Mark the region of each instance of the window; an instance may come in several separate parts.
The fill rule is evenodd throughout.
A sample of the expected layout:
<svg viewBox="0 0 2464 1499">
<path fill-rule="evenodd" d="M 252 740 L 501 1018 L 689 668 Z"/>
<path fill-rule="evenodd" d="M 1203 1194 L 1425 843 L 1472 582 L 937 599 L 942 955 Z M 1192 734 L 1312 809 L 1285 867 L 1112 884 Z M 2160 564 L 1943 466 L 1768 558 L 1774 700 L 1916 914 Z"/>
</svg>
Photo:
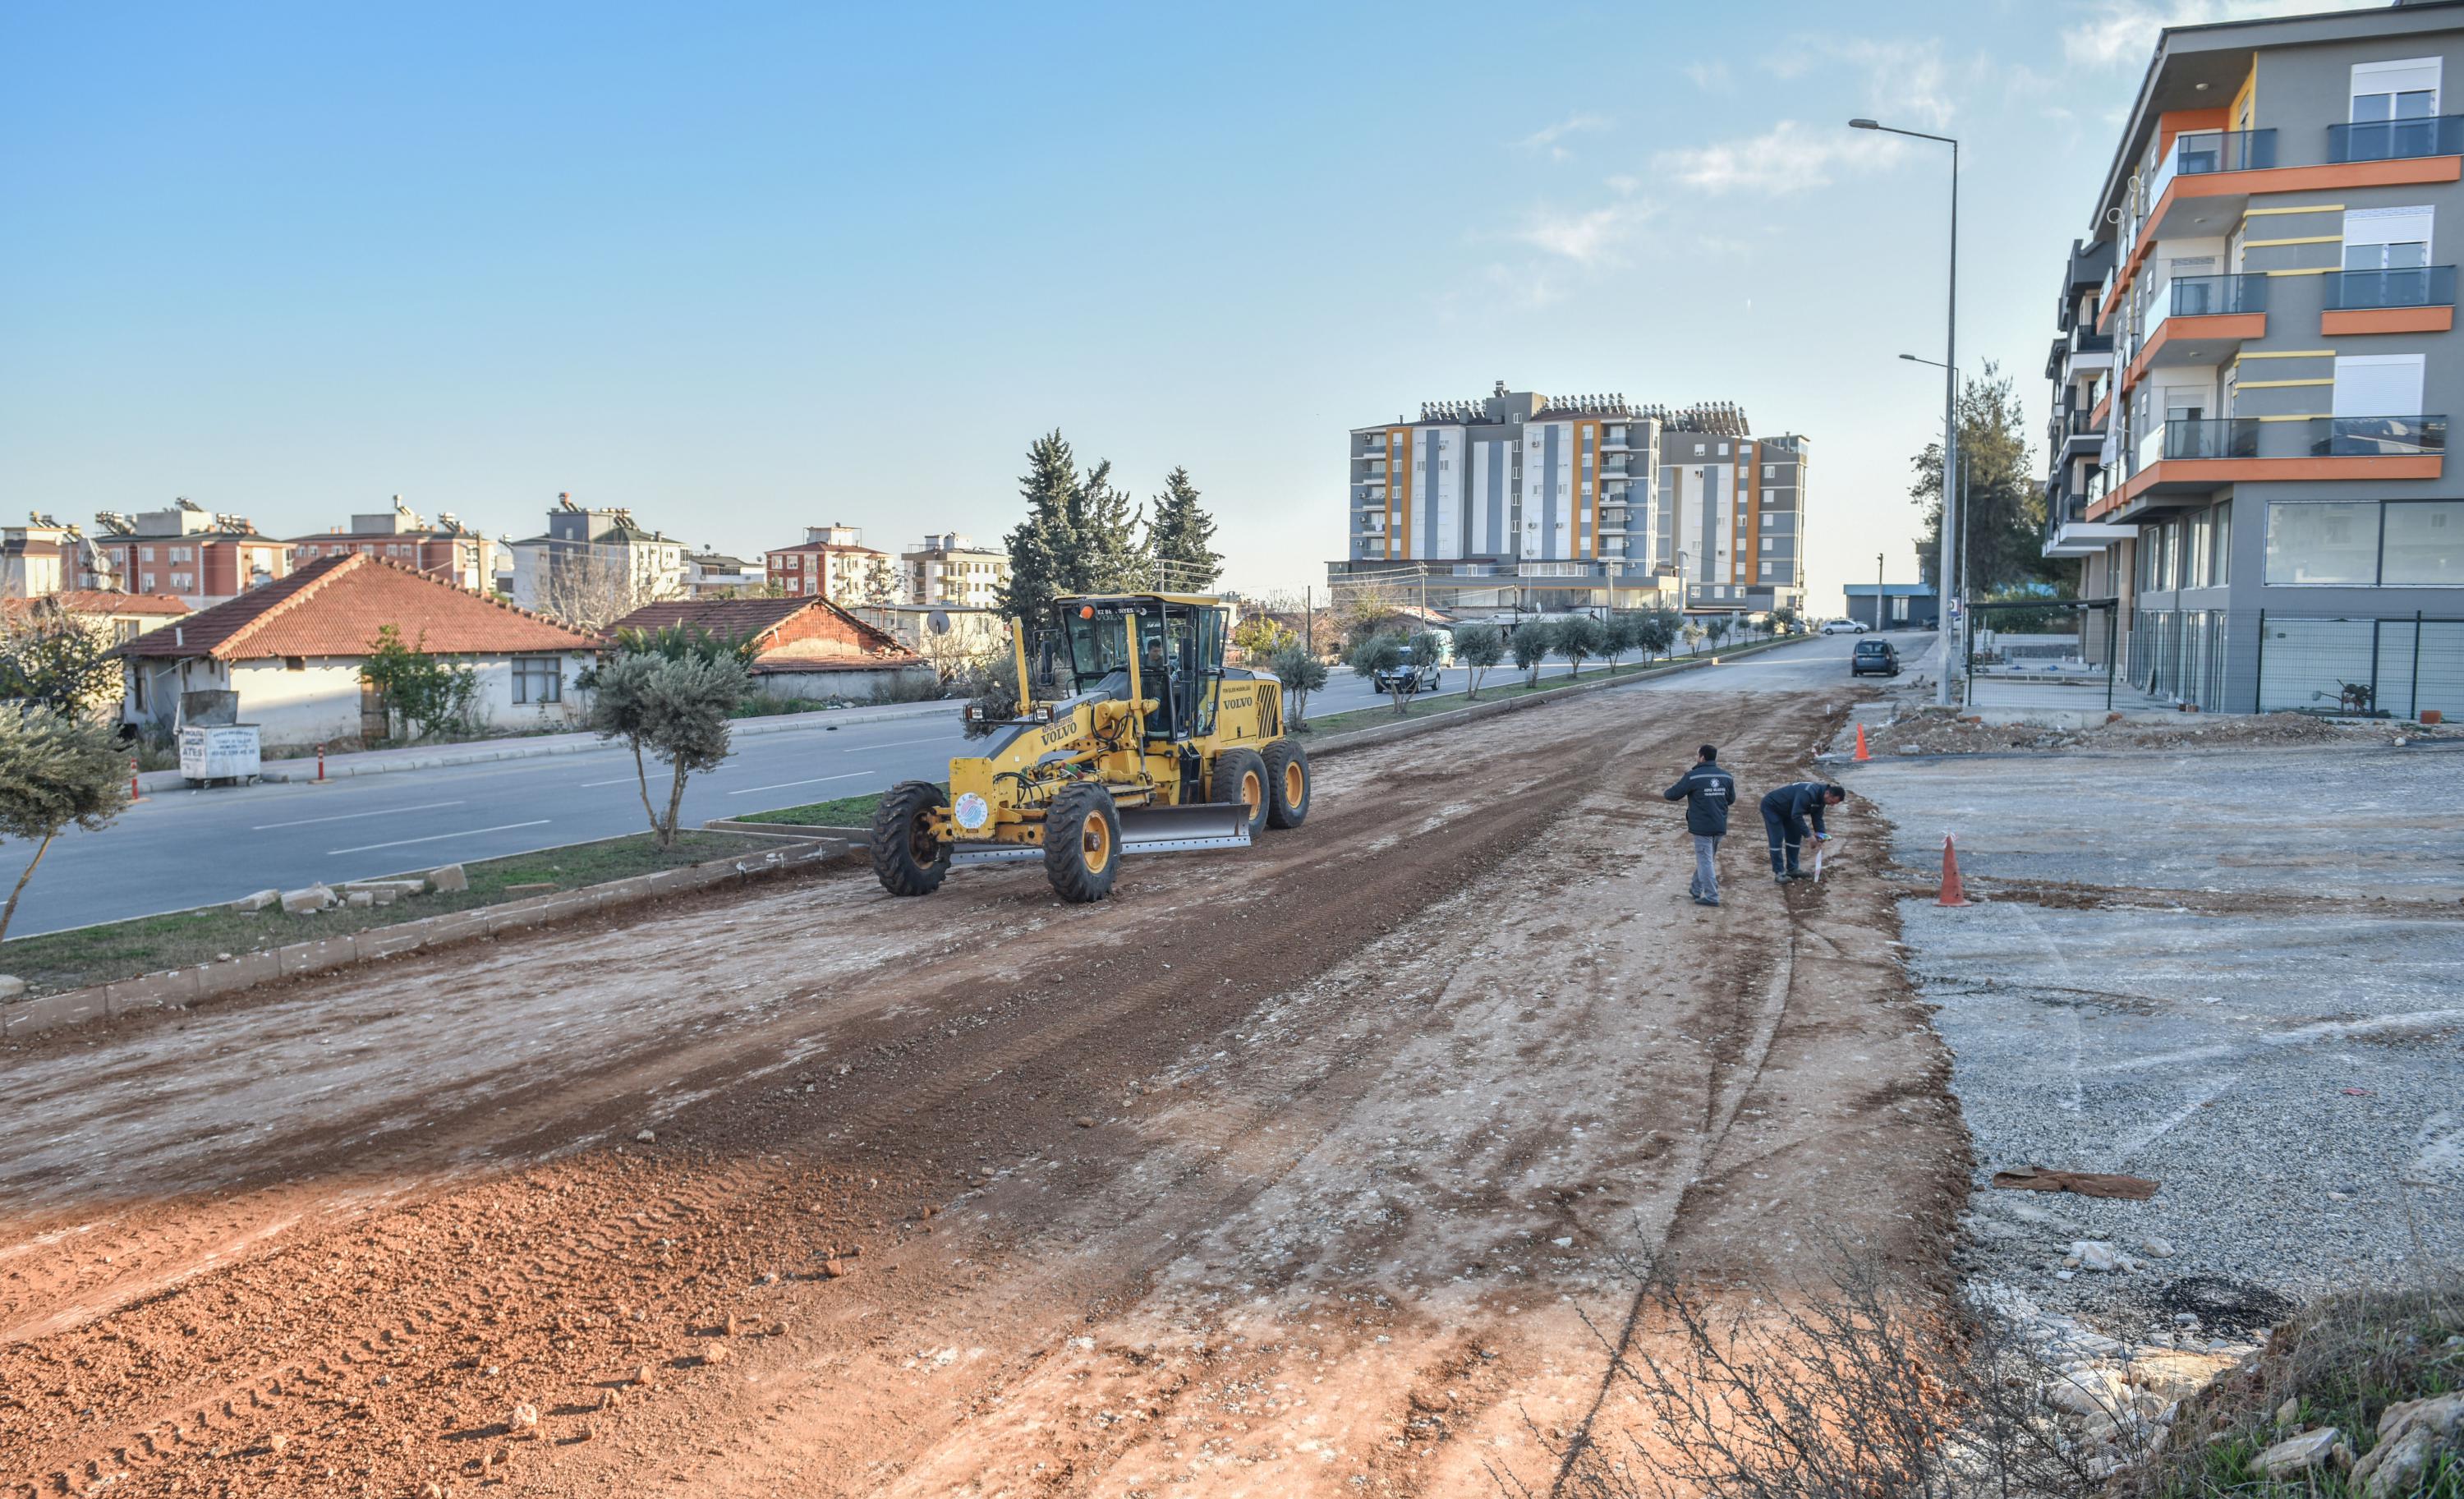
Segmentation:
<svg viewBox="0 0 2464 1499">
<path fill-rule="evenodd" d="M 512 664 L 513 702 L 517 705 L 556 703 L 561 701 L 561 662 L 557 656 L 541 657 L 516 657 Z"/>
<path fill-rule="evenodd" d="M 142 574 L 142 591 L 153 591 L 156 587 L 156 575 L 150 572 Z"/>
<path fill-rule="evenodd" d="M 2233 506 L 2231 500 L 2214 507 L 2214 539 L 2211 572 L 2211 585 L 2222 586 L 2231 582 L 2231 547 Z"/>
<path fill-rule="evenodd" d="M 1693 456 L 1700 457 L 1706 455 L 1707 445 L 1702 442 L 1698 442 L 1693 445 Z"/>
<path fill-rule="evenodd" d="M 2384 567 L 2381 581 L 2387 584 L 2464 586 L 2464 500 L 2463 501 L 2398 502 L 2387 505 L 2384 522 Z"/>
<path fill-rule="evenodd" d="M 1775 481 L 1778 475 L 1778 465 L 1774 463 L 1765 463 L 1762 467 L 1762 475 L 1765 482 Z"/>
<path fill-rule="evenodd" d="M 2373 584 L 2377 580 L 2379 505 L 2372 502 L 2278 502 L 2268 505 L 2264 583 L 2271 584 Z"/>
<path fill-rule="evenodd" d="M 2422 409 L 2424 356 L 2414 354 L 2341 356 L 2335 362 L 2333 414 L 2337 419 L 2418 415 Z"/>
<path fill-rule="evenodd" d="M 2428 267 L 2434 216 L 2431 206 L 2349 209 L 2343 216 L 2343 269 L 2368 271 Z"/>
<path fill-rule="evenodd" d="M 1766 536 L 1761 539 L 1761 551 L 1768 553 L 1773 551 L 1775 539 L 1770 536 Z"/>
<path fill-rule="evenodd" d="M 154 548 L 150 546 L 143 546 L 138 549 L 140 560 L 145 562 L 155 561 Z"/>
<path fill-rule="evenodd" d="M 2189 588 L 2209 586 L 2208 569 L 2211 545 L 2211 521 L 2209 513 L 2201 512 L 2189 518 L 2186 522 L 2187 536 L 2183 558 L 2181 586 Z"/>
<path fill-rule="evenodd" d="M 2441 75 L 2441 58 L 2428 57 L 2354 65 L 2351 71 L 2351 121 L 2357 122 L 2425 119 L 2437 115 Z"/>
<path fill-rule="evenodd" d="M 192 574 L 184 572 L 174 572 L 169 575 L 171 587 L 176 591 L 190 589 L 193 585 Z"/>
</svg>

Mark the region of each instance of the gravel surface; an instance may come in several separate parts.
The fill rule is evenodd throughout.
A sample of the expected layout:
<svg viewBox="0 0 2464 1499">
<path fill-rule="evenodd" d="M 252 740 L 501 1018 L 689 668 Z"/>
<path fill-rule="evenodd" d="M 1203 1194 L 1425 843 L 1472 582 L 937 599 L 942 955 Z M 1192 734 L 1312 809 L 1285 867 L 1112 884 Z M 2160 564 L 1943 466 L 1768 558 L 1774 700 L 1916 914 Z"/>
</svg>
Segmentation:
<svg viewBox="0 0 2464 1499">
<path fill-rule="evenodd" d="M 1978 1156 L 1965 1259 L 1969 1272 L 2123 1336 L 2195 1330 L 2207 1339 L 2237 1336 L 2329 1289 L 2405 1282 L 2430 1259 L 2464 1258 L 2464 815 L 2453 793 L 2463 763 L 2446 752 L 2352 746 L 2213 755 L 2110 754 L 1866 765 L 1852 771 L 1851 788 L 1874 798 L 1898 825 L 1897 861 L 1932 890 L 1943 832 L 1956 831 L 1972 908 L 1910 899 L 1902 910 L 1910 968 L 1955 1053 L 1954 1083 Z M 2029 1163 L 2152 1177 L 2164 1187 L 2146 1203 L 1987 1188 L 1991 1170 Z M 2073 1261 L 2080 1242 L 2109 1245 L 2131 1268 L 2101 1272 Z"/>
<path fill-rule="evenodd" d="M 1949 716 L 1907 716 L 1880 727 L 1868 726 L 1869 750 L 1876 755 L 1962 754 L 1989 752 L 2096 749 L 2120 750 L 2221 748 L 2305 745 L 2381 745 L 2438 739 L 2464 743 L 2464 730 L 2448 724 L 2431 727 L 2398 721 L 2340 722 L 2306 715 L 2280 713 L 2255 716 L 2184 715 L 2177 720 L 2126 719 L 2081 729 L 2057 729 L 2019 724 L 1992 725 Z"/>
</svg>

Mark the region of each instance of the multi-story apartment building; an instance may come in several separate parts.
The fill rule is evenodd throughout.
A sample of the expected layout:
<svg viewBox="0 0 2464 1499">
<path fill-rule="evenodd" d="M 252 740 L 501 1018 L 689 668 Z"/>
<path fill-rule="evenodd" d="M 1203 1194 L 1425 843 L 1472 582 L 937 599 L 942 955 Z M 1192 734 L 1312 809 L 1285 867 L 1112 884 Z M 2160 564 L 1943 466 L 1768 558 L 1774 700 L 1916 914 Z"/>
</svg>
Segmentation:
<svg viewBox="0 0 2464 1499">
<path fill-rule="evenodd" d="M 560 494 L 556 507 L 547 514 L 547 533 L 509 543 L 514 556 L 513 599 L 518 606 L 588 628 L 601 628 L 644 604 L 681 598 L 685 591 L 684 544 L 637 523 L 626 508 L 595 509 L 576 504 L 568 494 Z"/>
<path fill-rule="evenodd" d="M 2464 501 L 2445 474 L 2448 416 L 2464 399 L 2464 341 L 2454 330 L 2454 238 L 2464 228 L 2464 115 L 2446 109 L 2448 64 L 2464 65 L 2464 6 L 2435 1 L 2365 11 L 2173 28 L 2163 32 L 2091 217 L 2091 236 L 2071 251 L 2062 294 L 2046 553 L 2081 559 L 2081 596 L 2116 600 L 2126 670 L 2141 688 L 2210 710 L 2464 711 Z"/>
<path fill-rule="evenodd" d="M 62 523 L 51 516 L 35 513 L 24 524 L 0 528 L 0 598 L 25 600 L 78 591 L 116 591 L 121 586 L 112 554 L 100 547 L 73 523 Z"/>
<path fill-rule="evenodd" d="M 294 538 L 295 561 L 300 564 L 325 557 L 363 554 L 385 559 L 476 594 L 492 591 L 493 578 L 489 568 L 489 543 L 478 533 L 462 525 L 451 513 L 440 514 L 433 526 L 407 506 L 402 496 L 396 495 L 388 512 L 351 515 L 347 529 L 338 527 L 326 533 Z"/>
<path fill-rule="evenodd" d="M 184 497 L 167 510 L 132 514 L 98 513 L 95 543 L 121 588 L 130 592 L 172 595 L 198 610 L 231 599 L 251 588 L 288 575 L 292 568 L 293 543 L 258 534 L 249 520 L 236 515 L 209 513 Z"/>
<path fill-rule="evenodd" d="M 1553 397 L 1508 390 L 1501 381 L 1487 399 L 1426 404 L 1418 419 L 1355 429 L 1349 434 L 1348 558 L 1329 564 L 1330 582 L 1338 588 L 1375 584 L 1449 609 L 1621 607 L 1661 603 L 1720 611 L 1758 611 L 1801 601 L 1804 571 L 1804 500 L 1810 445 L 1802 436 L 1753 438 L 1742 408 L 1719 404 L 1680 410 L 1632 405 L 1621 396 Z"/>
<path fill-rule="evenodd" d="M 823 597 L 842 605 L 900 603 L 902 591 L 897 564 L 886 554 L 863 545 L 861 528 L 833 524 L 806 528 L 803 543 L 765 552 L 765 576 L 788 597 Z"/>
<path fill-rule="evenodd" d="M 946 532 L 902 551 L 900 558 L 905 588 L 905 604 L 991 608 L 1009 576 L 1009 560 L 1004 551 L 975 546 L 966 536 Z"/>
<path fill-rule="evenodd" d="M 690 599 L 750 598 L 765 595 L 765 578 L 763 571 L 748 561 L 706 547 L 702 552 L 686 554 L 686 591 Z"/>
</svg>

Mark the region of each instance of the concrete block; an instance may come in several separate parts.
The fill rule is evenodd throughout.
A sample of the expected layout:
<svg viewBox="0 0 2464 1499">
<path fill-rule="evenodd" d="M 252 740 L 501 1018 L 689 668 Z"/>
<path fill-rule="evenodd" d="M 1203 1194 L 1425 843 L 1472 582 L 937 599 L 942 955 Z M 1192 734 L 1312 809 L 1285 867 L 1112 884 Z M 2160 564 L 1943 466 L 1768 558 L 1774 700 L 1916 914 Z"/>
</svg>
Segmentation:
<svg viewBox="0 0 2464 1499">
<path fill-rule="evenodd" d="M 429 921 L 411 921 L 391 926 L 369 929 L 355 935 L 352 939 L 357 958 L 363 961 L 385 958 L 418 950 L 429 945 L 431 935 Z"/>
<path fill-rule="evenodd" d="M 201 996 L 200 969 L 187 968 L 114 981 L 103 986 L 109 1013 L 114 1018 L 153 1009 L 187 1006 Z"/>
<path fill-rule="evenodd" d="M 281 974 L 286 977 L 320 972 L 357 960 L 356 946 L 353 937 L 342 937 L 290 944 L 277 950 Z"/>
<path fill-rule="evenodd" d="M 372 893 L 363 892 L 351 892 L 344 897 L 345 903 L 350 909 L 371 909 L 376 901 Z"/>
<path fill-rule="evenodd" d="M 283 896 L 281 891 L 269 889 L 257 892 L 228 903 L 228 909 L 241 913 L 254 913 L 278 904 Z"/>
<path fill-rule="evenodd" d="M 426 888 L 440 893 L 467 891 L 469 887 L 467 875 L 460 864 L 453 864 L 431 870 L 426 879 Z"/>
<path fill-rule="evenodd" d="M 425 877 L 413 879 L 385 879 L 343 882 L 337 888 L 345 893 L 367 893 L 381 897 L 420 894 L 428 889 Z"/>
<path fill-rule="evenodd" d="M 95 986 L 30 1000 L 22 1000 L 0 1007 L 0 1025 L 5 1025 L 5 1038 L 13 1041 L 63 1026 L 73 1025 L 107 1018 L 108 1012 L 104 987 Z"/>
<path fill-rule="evenodd" d="M 280 901 L 283 910 L 288 914 L 298 915 L 323 910 L 336 904 L 334 893 L 322 883 L 317 883 L 299 890 L 281 893 Z"/>
<path fill-rule="evenodd" d="M 274 981 L 282 975 L 278 950 L 239 955 L 227 961 L 213 963 L 200 970 L 198 999 L 203 1001 L 243 991 L 257 984 Z"/>
<path fill-rule="evenodd" d="M 0 1002 L 12 1001 L 21 997 L 28 987 L 27 981 L 13 976 L 0 976 Z"/>
</svg>

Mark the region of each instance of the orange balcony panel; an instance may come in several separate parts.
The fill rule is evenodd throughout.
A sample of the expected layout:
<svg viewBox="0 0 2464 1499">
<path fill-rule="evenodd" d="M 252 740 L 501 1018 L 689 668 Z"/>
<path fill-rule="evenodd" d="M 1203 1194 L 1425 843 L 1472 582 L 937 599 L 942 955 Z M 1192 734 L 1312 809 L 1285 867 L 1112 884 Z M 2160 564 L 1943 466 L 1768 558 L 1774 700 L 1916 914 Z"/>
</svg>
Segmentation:
<svg viewBox="0 0 2464 1499">
<path fill-rule="evenodd" d="M 2177 202 L 2206 196 L 2247 197 L 2262 194 L 2342 190 L 2367 187 L 2464 181 L 2464 156 L 2438 156 L 2176 176 L 2144 221 L 2099 318 L 2099 331 L 2127 291 L 2145 257 L 2161 236 L 2155 232 Z"/>
<path fill-rule="evenodd" d="M 2166 318 L 2158 326 L 2156 335 L 2143 346 L 2125 373 L 2122 386 L 2125 392 L 2134 386 L 2169 343 L 2176 346 L 2193 342 L 2236 342 L 2265 338 L 2267 316 L 2264 312 L 2199 315 L 2181 315 Z"/>
<path fill-rule="evenodd" d="M 2109 388 L 2107 394 L 2100 399 L 2092 409 L 2089 424 L 2092 429 L 2100 430 L 2104 429 L 2111 409 L 2112 396 Z"/>
<path fill-rule="evenodd" d="M 2453 325 L 2453 307 L 2405 307 L 2393 308 L 2329 310 L 2322 313 L 2321 325 L 2322 336 L 2450 331 Z"/>
<path fill-rule="evenodd" d="M 2136 499 L 2161 485 L 2220 485 L 2232 483 L 2283 481 L 2315 482 L 2433 479 L 2442 474 L 2443 453 L 2396 455 L 2192 459 L 2163 460 L 2145 467 L 2087 509 L 2085 519 L 2093 521 L 2127 507 Z"/>
</svg>

